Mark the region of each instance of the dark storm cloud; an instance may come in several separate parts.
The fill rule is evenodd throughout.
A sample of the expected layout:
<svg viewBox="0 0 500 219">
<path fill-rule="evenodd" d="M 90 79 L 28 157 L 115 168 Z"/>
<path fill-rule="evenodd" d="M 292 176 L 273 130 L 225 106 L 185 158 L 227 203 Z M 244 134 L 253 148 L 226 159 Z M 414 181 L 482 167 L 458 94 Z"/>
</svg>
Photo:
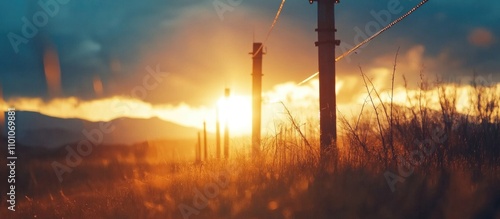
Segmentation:
<svg viewBox="0 0 500 219">
<path fill-rule="evenodd" d="M 1 39 L 0 44 L 0 79 L 5 96 L 37 96 L 46 97 L 46 87 L 43 70 L 43 53 L 49 47 L 56 47 L 59 56 L 62 74 L 62 84 L 65 95 L 86 98 L 92 97 L 92 79 L 95 75 L 99 75 L 105 80 L 111 77 L 109 67 L 110 61 L 114 59 L 120 60 L 124 67 L 131 65 L 138 59 L 140 46 L 155 36 L 157 30 L 163 25 L 165 20 L 173 20 L 177 10 L 188 5 L 182 1 L 173 2 L 169 1 L 126 1 L 79 1 L 71 0 L 64 4 L 52 0 L 44 0 L 40 2 L 57 2 L 57 10 L 53 17 L 49 16 L 47 24 L 40 27 L 34 25 L 38 33 L 31 37 L 25 37 L 23 33 L 24 17 L 32 23 L 33 16 L 44 9 L 35 1 L 17 1 L 13 3 L 2 2 L 0 9 L 2 21 L 0 28 Z M 25 38 L 27 42 L 13 46 L 9 37 L 9 32 Z M 119 77 L 127 77 L 134 72 L 121 71 Z"/>
<path fill-rule="evenodd" d="M 394 53 L 399 46 L 404 52 L 416 45 L 423 45 L 425 49 L 425 56 L 435 58 L 445 55 L 449 56 L 448 61 L 461 63 L 459 68 L 452 68 L 449 63 L 443 63 L 431 74 L 455 75 L 453 76 L 471 75 L 474 69 L 483 74 L 500 74 L 500 62 L 496 61 L 500 59 L 498 38 L 500 37 L 500 30 L 498 26 L 500 16 L 497 12 L 500 8 L 500 3 L 492 2 L 488 3 L 460 1 L 430 1 L 404 20 L 375 39 L 357 55 L 351 55 L 352 62 L 346 64 L 369 63 L 373 58 L 383 54 Z M 366 23 L 377 19 L 370 12 L 379 12 L 387 9 L 383 3 L 379 2 L 375 5 L 374 1 L 362 6 L 356 5 L 351 1 L 343 1 L 344 5 L 339 5 L 338 10 L 342 11 L 339 16 L 345 15 L 346 18 L 338 17 L 339 34 L 341 39 L 351 43 L 356 34 L 352 29 L 357 26 L 364 30 Z M 486 47 L 471 44 L 468 37 L 477 27 L 489 31 L 494 41 Z M 391 15 L 394 20 L 413 7 L 419 1 L 401 1 L 402 13 Z"/>
</svg>

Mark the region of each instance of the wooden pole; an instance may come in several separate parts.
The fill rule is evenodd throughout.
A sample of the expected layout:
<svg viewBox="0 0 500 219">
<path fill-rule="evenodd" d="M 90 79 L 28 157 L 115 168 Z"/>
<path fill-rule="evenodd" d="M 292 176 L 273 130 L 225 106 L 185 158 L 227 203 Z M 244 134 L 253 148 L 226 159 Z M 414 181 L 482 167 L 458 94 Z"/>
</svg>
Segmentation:
<svg viewBox="0 0 500 219">
<path fill-rule="evenodd" d="M 261 142 L 261 120 L 262 86 L 262 69 L 263 43 L 253 43 L 253 48 L 252 57 L 253 61 L 252 74 L 252 156 L 256 156 L 260 154 Z"/>
<path fill-rule="evenodd" d="M 201 162 L 201 134 L 202 133 L 198 132 L 198 142 L 196 146 L 195 154 L 196 156 L 196 162 L 199 163 Z"/>
<path fill-rule="evenodd" d="M 334 7 L 335 3 L 338 3 L 338 0 L 316 0 L 318 3 L 318 29 L 315 30 L 318 32 L 318 42 L 316 42 L 318 49 L 319 78 L 320 120 L 320 135 L 321 155 L 322 159 L 328 157 L 329 154 L 333 155 L 336 151 L 336 142 L 337 138 L 336 129 L 336 115 L 335 70 L 335 47 L 341 43 L 335 39 L 336 28 L 335 30 Z"/>
<path fill-rule="evenodd" d="M 207 135 L 206 126 L 206 122 L 205 120 L 203 124 L 204 132 L 204 160 L 206 161 L 208 160 L 208 156 L 207 141 Z"/>
<path fill-rule="evenodd" d="M 225 126 L 224 124 L 225 129 L 224 130 L 224 158 L 227 159 L 229 158 L 229 130 L 228 119 L 226 115 L 225 122 Z M 229 101 L 230 91 L 229 87 L 228 89 L 227 87 L 225 90 L 225 100 L 226 102 Z"/>
<path fill-rule="evenodd" d="M 217 106 L 216 111 L 216 158 L 219 159 L 221 158 L 221 147 L 220 130 L 219 113 L 219 109 Z"/>
</svg>

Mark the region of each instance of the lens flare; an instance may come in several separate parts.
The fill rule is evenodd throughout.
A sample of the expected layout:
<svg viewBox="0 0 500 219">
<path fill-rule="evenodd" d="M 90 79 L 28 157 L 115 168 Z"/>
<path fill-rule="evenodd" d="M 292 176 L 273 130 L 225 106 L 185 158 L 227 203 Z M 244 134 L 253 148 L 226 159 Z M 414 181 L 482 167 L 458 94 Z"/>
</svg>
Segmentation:
<svg viewBox="0 0 500 219">
<path fill-rule="evenodd" d="M 49 96 L 52 97 L 57 97 L 61 95 L 61 76 L 59 60 L 57 52 L 54 48 L 50 47 L 46 49 L 43 57 L 44 69 L 45 73 L 48 92 Z"/>
<path fill-rule="evenodd" d="M 99 97 L 103 95 L 103 85 L 101 80 L 99 76 L 95 76 L 93 80 L 93 86 L 95 94 L 95 95 Z"/>
</svg>

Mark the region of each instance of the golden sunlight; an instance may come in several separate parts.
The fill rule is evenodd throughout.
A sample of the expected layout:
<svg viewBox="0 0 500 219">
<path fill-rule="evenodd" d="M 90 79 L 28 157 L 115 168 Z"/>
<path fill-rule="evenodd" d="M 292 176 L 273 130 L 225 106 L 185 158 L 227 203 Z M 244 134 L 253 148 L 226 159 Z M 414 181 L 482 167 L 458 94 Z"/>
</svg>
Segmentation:
<svg viewBox="0 0 500 219">
<path fill-rule="evenodd" d="M 221 97 L 217 102 L 217 106 L 219 113 L 219 121 L 222 128 L 227 122 L 229 129 L 232 134 L 240 135 L 251 134 L 251 120 L 252 116 L 251 107 L 251 96 L 235 95 L 231 95 L 229 98 Z"/>
</svg>

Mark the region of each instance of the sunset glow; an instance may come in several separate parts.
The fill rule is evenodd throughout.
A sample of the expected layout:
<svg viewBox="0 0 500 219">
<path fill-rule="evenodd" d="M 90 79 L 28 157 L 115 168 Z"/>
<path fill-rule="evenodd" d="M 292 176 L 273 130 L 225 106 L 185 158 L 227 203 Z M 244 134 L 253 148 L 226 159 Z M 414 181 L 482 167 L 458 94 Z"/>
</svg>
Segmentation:
<svg viewBox="0 0 500 219">
<path fill-rule="evenodd" d="M 38 98 L 21 98 L 11 99 L 5 102 L 0 102 L 1 109 L 5 110 L 10 106 L 16 107 L 17 110 L 36 111 L 49 116 L 64 118 L 79 118 L 91 121 L 108 121 L 122 117 L 137 118 L 149 118 L 156 117 L 188 127 L 202 128 L 202 121 L 207 121 L 207 131 L 214 133 L 215 127 L 216 109 L 219 108 L 219 119 L 222 129 L 227 119 L 232 135 L 251 135 L 251 97 L 247 95 L 235 94 L 230 96 L 228 100 L 221 96 L 214 105 L 200 106 L 192 106 L 185 104 L 174 105 L 168 104 L 153 104 L 128 97 L 119 96 L 88 101 L 80 100 L 74 97 L 66 98 L 59 98 L 46 102 Z M 301 86 L 291 82 L 275 86 L 272 90 L 264 92 L 263 115 L 263 133 L 273 134 L 272 125 L 278 121 L 282 122 L 287 120 L 283 106 L 288 108 L 296 119 L 304 121 L 310 119 L 317 119 L 316 109 L 318 103 L 317 80 L 313 80 Z M 431 89 L 425 92 L 421 92 L 417 90 L 407 90 L 401 86 L 394 89 L 394 104 L 409 107 L 418 103 L 414 101 L 409 103 L 408 98 L 416 99 L 420 94 L 427 98 L 426 106 L 435 110 L 440 110 L 438 95 L 439 89 Z M 474 115 L 473 105 L 471 105 L 473 89 L 470 85 L 462 86 L 446 85 L 445 89 L 448 96 L 456 92 L 457 101 L 456 106 L 459 113 Z M 351 94 L 350 102 L 340 102 L 338 108 L 339 112 L 345 115 L 358 115 L 363 102 L 367 100 L 367 93 L 361 92 Z M 391 103 L 390 91 L 384 91 L 380 93 L 383 103 Z M 353 82 L 350 78 L 339 79 L 337 92 L 342 92 L 345 81 Z M 488 89 L 494 92 L 500 92 L 500 84 Z M 379 84 L 383 84 L 383 78 L 374 78 L 380 81 Z M 111 110 L 99 110 L 105 108 Z M 379 103 L 377 98 L 375 103 Z"/>
<path fill-rule="evenodd" d="M 224 97 L 222 97 L 218 100 L 217 105 L 220 114 L 219 119 L 222 128 L 224 127 L 227 121 L 231 133 L 242 134 L 249 134 L 251 131 L 251 120 L 252 116 L 251 107 L 251 98 L 248 96 L 232 95 L 227 99 Z"/>
<path fill-rule="evenodd" d="M 500 12 L 500 1 L 360 0 L 351 1 L 315 0 L 261 0 L 159 1 L 155 0 L 125 1 L 16 0 L 0 3 L 1 31 L 0 57 L 0 154 L 3 201 L 0 218 L 95 218 L 208 219 L 231 218 L 241 219 L 268 218 L 298 219 L 365 218 L 500 218 Z"/>
</svg>

